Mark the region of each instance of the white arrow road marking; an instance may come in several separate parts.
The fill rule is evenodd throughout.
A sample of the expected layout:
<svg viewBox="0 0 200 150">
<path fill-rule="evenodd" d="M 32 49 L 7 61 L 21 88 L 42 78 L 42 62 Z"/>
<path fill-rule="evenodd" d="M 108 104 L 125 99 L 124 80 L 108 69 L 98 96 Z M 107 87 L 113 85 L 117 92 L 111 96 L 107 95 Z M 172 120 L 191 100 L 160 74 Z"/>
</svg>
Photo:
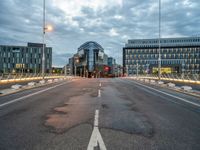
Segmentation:
<svg viewBox="0 0 200 150">
<path fill-rule="evenodd" d="M 95 113 L 94 126 L 93 131 L 91 136 L 90 141 L 88 145 L 87 150 L 94 150 L 95 147 L 99 146 L 100 150 L 106 150 L 106 147 L 104 143 L 98 127 L 99 114 L 99 110 L 96 110 Z"/>
</svg>

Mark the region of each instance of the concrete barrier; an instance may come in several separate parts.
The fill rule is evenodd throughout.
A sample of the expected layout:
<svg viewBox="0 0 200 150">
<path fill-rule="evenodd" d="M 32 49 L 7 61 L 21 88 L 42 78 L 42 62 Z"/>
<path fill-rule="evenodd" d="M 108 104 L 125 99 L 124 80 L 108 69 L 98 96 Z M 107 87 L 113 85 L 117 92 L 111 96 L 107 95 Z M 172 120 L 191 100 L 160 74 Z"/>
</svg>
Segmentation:
<svg viewBox="0 0 200 150">
<path fill-rule="evenodd" d="M 182 89 L 185 91 L 191 91 L 192 89 L 192 87 L 188 86 L 181 86 L 181 90 Z"/>
<path fill-rule="evenodd" d="M 31 86 L 35 86 L 36 84 L 36 82 L 30 82 L 26 85 Z"/>
<path fill-rule="evenodd" d="M 155 80 L 150 80 L 150 81 L 151 84 L 155 84 L 156 83 Z"/>
<path fill-rule="evenodd" d="M 163 85 L 165 83 L 162 81 L 158 81 L 159 86 L 160 85 Z"/>
<path fill-rule="evenodd" d="M 11 88 L 17 90 L 23 87 L 21 86 L 23 85 L 15 84 L 17 85 L 12 85 Z"/>
<path fill-rule="evenodd" d="M 175 87 L 175 84 L 173 83 L 167 83 L 168 87 Z"/>
<path fill-rule="evenodd" d="M 45 84 L 46 81 L 44 80 L 39 81 L 40 84 Z"/>
<path fill-rule="evenodd" d="M 54 82 L 58 82 L 59 80 L 58 79 L 54 79 Z"/>
<path fill-rule="evenodd" d="M 53 81 L 54 80 L 50 79 L 46 81 L 49 83 L 52 83 Z"/>
</svg>

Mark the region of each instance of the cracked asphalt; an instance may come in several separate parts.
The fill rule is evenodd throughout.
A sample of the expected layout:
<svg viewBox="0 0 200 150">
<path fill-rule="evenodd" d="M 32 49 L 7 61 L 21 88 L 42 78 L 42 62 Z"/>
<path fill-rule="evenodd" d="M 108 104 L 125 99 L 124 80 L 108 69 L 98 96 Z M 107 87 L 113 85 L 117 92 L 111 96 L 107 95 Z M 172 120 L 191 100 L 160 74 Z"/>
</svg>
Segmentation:
<svg viewBox="0 0 200 150">
<path fill-rule="evenodd" d="M 33 96 L 27 97 L 20 101 L 14 102 L 6 106 L 0 107 L 0 150 L 87 150 L 90 139 L 93 129 L 95 110 L 99 109 L 99 129 L 107 150 L 200 150 L 200 107 L 190 104 L 170 96 L 162 94 L 142 86 L 135 81 L 129 79 L 117 78 L 112 79 L 79 79 L 60 83 L 45 86 L 23 91 L 10 95 L 0 97 L 0 105 L 4 103 L 59 84 L 59 86 Z M 151 87 L 181 98 L 200 104 L 200 100 L 194 97 L 166 89 L 151 86 Z"/>
</svg>

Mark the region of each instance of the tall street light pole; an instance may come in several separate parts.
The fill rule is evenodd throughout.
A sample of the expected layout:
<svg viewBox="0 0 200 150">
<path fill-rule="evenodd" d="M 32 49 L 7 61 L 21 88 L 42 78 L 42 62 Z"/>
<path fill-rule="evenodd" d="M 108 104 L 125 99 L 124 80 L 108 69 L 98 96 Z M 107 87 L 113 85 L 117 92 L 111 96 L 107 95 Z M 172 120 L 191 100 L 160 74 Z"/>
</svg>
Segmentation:
<svg viewBox="0 0 200 150">
<path fill-rule="evenodd" d="M 46 27 L 45 20 L 45 0 L 43 0 L 43 43 L 42 58 L 42 76 L 43 80 L 45 76 L 45 25 Z"/>
<path fill-rule="evenodd" d="M 160 81 L 161 77 L 161 0 L 159 0 L 159 41 L 158 39 L 159 45 L 159 49 L 158 52 L 159 50 L 158 63 L 158 77 Z"/>
</svg>

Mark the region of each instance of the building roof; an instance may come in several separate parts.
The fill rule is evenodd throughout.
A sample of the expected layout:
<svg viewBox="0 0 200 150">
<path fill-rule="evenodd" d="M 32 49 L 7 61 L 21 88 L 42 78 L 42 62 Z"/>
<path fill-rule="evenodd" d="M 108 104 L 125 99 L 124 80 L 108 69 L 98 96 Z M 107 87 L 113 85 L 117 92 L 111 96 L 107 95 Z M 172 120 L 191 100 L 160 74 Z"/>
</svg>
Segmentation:
<svg viewBox="0 0 200 150">
<path fill-rule="evenodd" d="M 79 47 L 78 50 L 79 51 L 83 50 L 84 49 L 88 49 L 92 46 L 96 49 L 98 49 L 102 51 L 104 51 L 104 50 L 101 45 L 94 41 L 90 41 L 86 42 Z"/>
</svg>

